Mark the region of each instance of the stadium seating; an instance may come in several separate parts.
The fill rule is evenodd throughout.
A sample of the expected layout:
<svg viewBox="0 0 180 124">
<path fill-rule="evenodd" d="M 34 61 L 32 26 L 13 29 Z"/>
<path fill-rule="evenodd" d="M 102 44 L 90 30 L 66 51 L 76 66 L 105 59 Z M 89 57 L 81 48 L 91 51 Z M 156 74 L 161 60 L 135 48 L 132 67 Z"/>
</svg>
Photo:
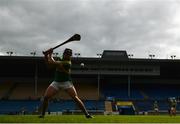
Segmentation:
<svg viewBox="0 0 180 124">
<path fill-rule="evenodd" d="M 125 100 L 132 99 L 144 99 L 144 97 L 141 93 L 141 90 L 137 89 L 130 89 L 130 94 L 128 94 L 128 87 L 123 84 L 120 84 L 112 85 L 112 83 L 108 83 L 110 84 L 103 85 L 103 87 L 101 89 L 102 95 L 103 93 L 106 98 L 109 97 L 113 97 L 117 99 L 121 99 Z"/>
<path fill-rule="evenodd" d="M 118 99 L 123 100 L 132 100 L 137 111 L 144 112 L 153 111 L 153 101 L 158 99 L 159 107 L 159 111 L 166 111 L 166 113 L 169 108 L 169 104 L 166 100 L 170 97 L 179 97 L 180 93 L 178 87 L 174 87 L 169 85 L 163 86 L 162 84 L 158 84 L 158 86 L 150 85 L 132 86 L 130 89 L 130 94 L 128 94 L 128 89 L 127 84 L 106 83 L 100 87 L 100 95 L 104 96 L 102 100 L 98 100 L 98 91 L 96 83 L 87 83 L 79 82 L 74 84 L 80 97 L 83 101 L 88 110 L 95 112 L 96 111 L 105 111 L 105 100 L 109 99 L 110 100 Z M 33 113 L 40 104 L 39 98 L 41 98 L 49 84 L 50 83 L 39 83 L 37 86 L 37 94 L 35 95 L 34 83 L 12 83 L 1 83 L 0 87 L 0 91 L 1 99 L 8 96 L 9 101 L 1 100 L 0 103 L 1 107 L 0 108 L 0 114 L 6 113 L 7 114 L 17 114 L 21 113 L 22 109 L 26 109 L 26 114 Z M 55 97 L 55 100 L 51 101 L 49 105 L 48 112 L 55 112 L 80 111 L 78 107 L 72 100 L 65 92 L 61 90 Z M 180 105 L 177 105 L 177 109 L 180 109 Z M 38 98 L 38 100 L 32 99 L 33 97 Z"/>
<path fill-rule="evenodd" d="M 39 98 L 40 98 L 44 95 L 45 91 L 49 85 L 51 83 L 49 82 L 40 82 L 42 83 L 38 83 L 37 86 L 37 95 L 35 95 Z"/>
<path fill-rule="evenodd" d="M 0 82 L 0 98 L 3 99 L 7 99 L 7 98 L 9 94 L 8 94 L 12 86 L 13 88 L 14 84 L 13 82 Z"/>
<path fill-rule="evenodd" d="M 8 83 L 1 83 L 0 88 L 0 94 L 1 98 L 8 94 L 8 99 L 13 100 L 23 100 L 37 98 L 41 98 L 43 96 L 46 89 L 49 85 L 50 83 L 45 82 L 43 83 L 38 83 L 37 86 L 37 92 L 35 95 L 35 84 L 33 83 L 18 83 L 17 82 L 15 86 L 14 84 L 16 83 L 11 83 L 6 82 Z M 76 88 L 77 90 L 78 88 L 77 92 L 80 98 L 86 100 L 97 100 L 98 98 L 98 93 L 97 86 L 95 85 L 88 85 L 85 83 L 76 83 L 74 84 Z M 58 99 L 71 100 L 71 97 L 66 93 L 62 90 L 60 90 L 56 96 L 54 98 Z M 11 93 L 10 91 L 11 89 Z"/>
<path fill-rule="evenodd" d="M 173 85 L 170 83 L 162 84 L 164 83 L 156 83 L 156 85 L 152 83 L 144 84 L 135 84 L 131 85 L 129 95 L 128 92 L 128 86 L 127 84 L 119 83 L 103 83 L 105 84 L 101 87 L 101 91 L 104 95 L 104 98 L 111 101 L 116 100 L 122 100 L 120 101 L 126 100 L 124 101 L 129 100 L 133 101 L 135 108 L 137 112 L 143 112 L 141 113 L 148 112 L 153 112 L 153 106 L 154 100 L 157 100 L 158 102 L 159 107 L 159 111 L 162 112 L 168 113 L 169 105 L 168 101 L 166 100 L 170 97 L 174 97 L 178 98 L 180 95 L 180 93 L 178 85 Z M 177 106 L 177 112 L 180 108 L 180 106 L 178 103 Z"/>
<path fill-rule="evenodd" d="M 35 113 L 38 109 L 38 108 L 42 103 L 41 101 L 37 100 L 1 100 L 0 103 L 0 114 L 31 114 Z M 79 110 L 81 112 L 79 108 L 73 100 L 60 100 L 58 101 L 50 101 L 50 103 L 47 111 L 50 112 L 67 112 L 67 111 L 71 112 L 77 110 Z M 104 111 L 104 101 L 88 100 L 84 101 L 83 101 L 87 109 L 87 110 L 94 111 L 94 112 L 99 111 L 99 110 Z"/>
<path fill-rule="evenodd" d="M 97 100 L 98 98 L 98 93 L 97 86 L 93 85 L 93 82 L 91 86 L 91 84 L 83 83 L 81 83 L 77 82 L 79 83 L 74 83 L 74 85 L 77 90 L 78 95 L 81 99 L 86 100 Z M 55 97 L 57 99 L 69 100 L 73 99 L 64 91 L 62 90 L 61 89 Z"/>
<path fill-rule="evenodd" d="M 61 100 L 56 102 L 52 101 L 51 101 L 49 105 L 48 110 L 52 112 L 56 112 L 60 111 L 63 112 L 61 111 L 71 110 L 75 110 L 76 108 L 76 104 L 71 100 Z"/>
<path fill-rule="evenodd" d="M 14 88 L 10 96 L 9 95 L 9 99 L 22 99 L 20 100 L 28 99 L 33 96 L 35 95 L 34 92 L 34 84 L 32 83 L 17 83 L 16 87 Z"/>
<path fill-rule="evenodd" d="M 172 88 L 172 89 L 168 87 L 164 88 L 154 88 L 150 89 L 150 88 L 144 90 L 144 91 L 147 95 L 147 97 L 148 95 L 150 99 L 156 99 L 161 100 L 166 99 L 170 97 L 179 97 L 180 95 L 180 93 L 179 89 L 175 88 Z"/>
<path fill-rule="evenodd" d="M 141 100 L 145 99 L 154 100 L 165 100 L 170 97 L 179 97 L 180 95 L 180 91 L 178 86 L 176 86 L 169 84 L 162 84 L 164 83 L 158 84 L 146 84 L 148 85 L 140 84 L 136 84 L 136 86 L 131 86 L 130 89 L 129 93 L 128 91 L 128 86 L 127 84 L 123 84 L 119 83 L 120 84 L 110 83 L 103 83 L 105 84 L 101 87 L 101 91 L 105 98 L 110 97 L 111 97 L 124 100 L 129 100 L 127 99 L 136 100 Z"/>
<path fill-rule="evenodd" d="M 0 114 L 24 114 L 33 113 L 37 108 L 40 103 L 39 101 L 35 101 L 23 100 L 1 100 L 0 103 Z"/>
</svg>

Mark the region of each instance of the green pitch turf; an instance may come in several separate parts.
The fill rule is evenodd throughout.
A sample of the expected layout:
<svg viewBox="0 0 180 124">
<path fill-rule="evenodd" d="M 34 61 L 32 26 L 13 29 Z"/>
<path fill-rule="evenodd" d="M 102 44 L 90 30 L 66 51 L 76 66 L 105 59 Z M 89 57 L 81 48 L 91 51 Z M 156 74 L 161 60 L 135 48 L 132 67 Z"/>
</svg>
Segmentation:
<svg viewBox="0 0 180 124">
<path fill-rule="evenodd" d="M 152 116 L 148 115 L 142 116 L 135 116 L 117 115 L 97 115 L 93 116 L 96 117 L 91 119 L 87 119 L 82 115 L 51 115 L 47 116 L 44 118 L 38 118 L 38 116 L 36 115 L 1 115 L 0 118 L 0 123 L 180 123 L 180 116 L 173 117 L 167 116 L 169 115 L 159 116 Z"/>
</svg>

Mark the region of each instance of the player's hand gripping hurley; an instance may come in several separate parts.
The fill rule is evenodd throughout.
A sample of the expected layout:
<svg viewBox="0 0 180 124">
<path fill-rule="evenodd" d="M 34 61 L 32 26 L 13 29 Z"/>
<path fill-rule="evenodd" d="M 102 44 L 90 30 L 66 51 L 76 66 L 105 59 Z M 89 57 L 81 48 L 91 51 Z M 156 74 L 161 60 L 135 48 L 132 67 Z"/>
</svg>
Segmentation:
<svg viewBox="0 0 180 124">
<path fill-rule="evenodd" d="M 55 49 L 67 43 L 74 41 L 80 41 L 81 40 L 81 36 L 79 34 L 75 34 L 67 40 L 60 44 L 54 47 L 49 49 L 50 50 L 44 51 L 43 52 L 44 55 L 48 54 L 54 50 Z"/>
</svg>

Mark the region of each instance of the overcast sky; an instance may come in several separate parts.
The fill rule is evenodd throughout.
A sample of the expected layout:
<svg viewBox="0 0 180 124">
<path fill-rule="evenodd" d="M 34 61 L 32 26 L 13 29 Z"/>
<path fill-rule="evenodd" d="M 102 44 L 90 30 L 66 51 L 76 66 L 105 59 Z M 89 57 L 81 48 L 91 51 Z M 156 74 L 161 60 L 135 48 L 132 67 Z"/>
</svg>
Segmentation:
<svg viewBox="0 0 180 124">
<path fill-rule="evenodd" d="M 74 53 L 81 53 L 81 56 L 86 57 L 95 57 L 97 53 L 101 53 L 105 50 L 126 50 L 128 54 L 133 54 L 135 58 L 147 58 L 149 54 L 154 54 L 158 58 L 166 59 L 175 54 L 178 60 L 180 57 L 180 0 L 0 0 L 0 55 L 6 54 L 7 51 L 12 51 L 16 53 L 16 55 L 30 55 L 30 52 L 35 51 L 41 56 L 42 51 L 54 46 L 66 40 L 74 34 L 79 33 L 82 38 L 80 42 L 72 42 L 54 51 L 57 52 L 62 52 L 64 48 L 69 47 L 73 49 Z"/>
</svg>

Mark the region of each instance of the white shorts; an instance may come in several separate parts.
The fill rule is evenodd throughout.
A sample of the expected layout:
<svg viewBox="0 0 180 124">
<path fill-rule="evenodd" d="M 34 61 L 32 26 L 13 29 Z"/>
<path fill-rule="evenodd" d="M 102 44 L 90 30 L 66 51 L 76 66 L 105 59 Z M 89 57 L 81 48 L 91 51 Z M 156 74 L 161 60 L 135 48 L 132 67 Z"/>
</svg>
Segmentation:
<svg viewBox="0 0 180 124">
<path fill-rule="evenodd" d="M 72 82 L 71 81 L 59 82 L 54 81 L 49 85 L 55 88 L 57 90 L 62 89 L 66 89 L 74 87 L 73 86 Z"/>
<path fill-rule="evenodd" d="M 153 109 L 156 111 L 159 111 L 159 109 L 157 108 Z"/>
<path fill-rule="evenodd" d="M 171 111 L 175 110 L 175 107 L 171 107 Z"/>
</svg>

